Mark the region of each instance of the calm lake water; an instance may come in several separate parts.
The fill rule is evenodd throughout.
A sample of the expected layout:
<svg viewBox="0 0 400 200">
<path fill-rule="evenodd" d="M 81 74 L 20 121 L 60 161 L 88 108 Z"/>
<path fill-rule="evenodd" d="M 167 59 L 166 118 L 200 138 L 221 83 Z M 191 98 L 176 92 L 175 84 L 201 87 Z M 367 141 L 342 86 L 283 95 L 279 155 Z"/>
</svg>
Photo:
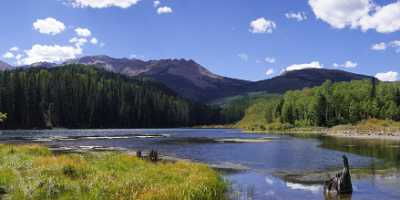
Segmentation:
<svg viewBox="0 0 400 200">
<path fill-rule="evenodd" d="M 158 151 L 163 155 L 188 159 L 226 168 L 244 169 L 237 171 L 224 172 L 224 177 L 232 183 L 231 199 L 270 199 L 274 200 L 319 199 L 325 199 L 322 190 L 322 184 L 317 181 L 301 181 L 286 177 L 293 177 L 287 175 L 311 174 L 341 169 L 342 165 L 341 155 L 345 154 L 349 159 L 351 167 L 365 169 L 367 175 L 353 175 L 354 194 L 344 199 L 363 200 L 396 200 L 400 199 L 400 142 L 376 141 L 348 139 L 340 139 L 327 137 L 321 138 L 296 138 L 288 136 L 245 134 L 238 130 L 230 129 L 160 129 L 156 130 L 146 129 L 130 130 L 60 130 L 38 131 L 2 131 L 0 135 L 0 141 L 4 143 L 21 143 L 32 142 L 45 144 L 55 149 L 70 150 L 105 150 L 109 149 L 122 150 L 139 150 L 148 151 L 154 149 Z M 383 175 L 378 171 L 383 168 L 392 168 L 391 172 Z"/>
</svg>

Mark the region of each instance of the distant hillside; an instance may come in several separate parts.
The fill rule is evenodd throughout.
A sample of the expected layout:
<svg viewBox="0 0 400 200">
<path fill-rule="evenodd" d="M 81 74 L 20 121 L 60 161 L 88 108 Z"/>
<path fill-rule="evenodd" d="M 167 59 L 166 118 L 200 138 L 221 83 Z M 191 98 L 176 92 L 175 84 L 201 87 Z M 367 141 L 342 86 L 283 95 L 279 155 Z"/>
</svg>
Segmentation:
<svg viewBox="0 0 400 200">
<path fill-rule="evenodd" d="M 0 61 L 0 71 L 2 71 L 12 69 L 12 66 L 7 63 L 6 63 L 2 61 Z"/>
<path fill-rule="evenodd" d="M 327 80 L 331 80 L 333 82 L 346 82 L 354 80 L 374 79 L 374 77 L 363 75 L 353 73 L 340 70 L 326 69 L 304 69 L 302 70 L 290 71 L 278 76 L 271 79 L 256 82 L 252 84 L 248 87 L 248 91 L 267 91 L 270 93 L 277 93 L 281 94 L 289 90 L 293 90 L 302 89 L 308 87 L 313 87 L 321 85 Z"/>
</svg>

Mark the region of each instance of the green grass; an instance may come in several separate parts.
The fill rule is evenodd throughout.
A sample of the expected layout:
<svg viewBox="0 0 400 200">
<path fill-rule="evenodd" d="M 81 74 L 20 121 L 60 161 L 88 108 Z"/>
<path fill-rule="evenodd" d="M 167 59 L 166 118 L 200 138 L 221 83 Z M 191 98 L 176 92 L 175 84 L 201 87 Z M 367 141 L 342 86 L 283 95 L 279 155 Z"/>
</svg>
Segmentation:
<svg viewBox="0 0 400 200">
<path fill-rule="evenodd" d="M 55 155 L 45 147 L 34 145 L 0 145 L 0 187 L 5 193 L 0 199 L 22 200 L 29 199 L 58 199 L 111 200 L 115 199 L 122 200 L 128 199 L 143 200 L 210 200 L 225 199 L 226 184 L 216 172 L 205 165 L 181 161 L 174 163 L 161 162 L 157 163 L 151 163 L 123 153 L 115 152 L 98 152 L 79 154 L 67 154 Z"/>
</svg>

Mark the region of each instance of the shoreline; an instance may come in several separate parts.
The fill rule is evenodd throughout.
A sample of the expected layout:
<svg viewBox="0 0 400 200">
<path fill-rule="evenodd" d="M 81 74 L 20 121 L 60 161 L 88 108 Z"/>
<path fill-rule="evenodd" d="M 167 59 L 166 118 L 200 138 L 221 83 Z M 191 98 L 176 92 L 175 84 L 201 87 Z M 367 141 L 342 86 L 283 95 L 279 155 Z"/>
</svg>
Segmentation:
<svg viewBox="0 0 400 200">
<path fill-rule="evenodd" d="M 246 133 L 253 133 L 262 134 L 269 133 L 267 134 L 285 135 L 299 137 L 336 137 L 341 138 L 358 139 L 377 140 L 381 140 L 400 141 L 400 132 L 387 132 L 383 131 L 371 132 L 366 133 L 366 132 L 360 130 L 360 131 L 352 129 L 342 130 L 338 130 L 334 128 L 306 127 L 308 128 L 296 128 L 285 130 L 278 130 L 280 131 L 272 130 L 267 130 L 263 131 L 259 130 L 252 130 L 240 129 Z"/>
<path fill-rule="evenodd" d="M 387 140 L 396 141 L 400 141 L 400 135 L 374 135 L 356 134 L 358 135 L 351 134 L 347 134 L 343 133 L 335 134 L 329 133 L 324 136 L 338 137 L 341 138 L 348 138 L 359 139 L 376 140 Z"/>
<path fill-rule="evenodd" d="M 265 133 L 278 134 L 289 135 L 299 137 L 305 136 L 306 137 L 321 137 L 325 136 L 347 138 L 365 139 L 378 140 L 383 140 L 400 141 L 400 122 L 395 121 L 391 120 L 387 120 L 375 119 L 371 118 L 366 120 L 361 121 L 355 124 L 342 124 L 331 127 L 322 127 L 312 126 L 300 127 L 296 127 L 292 125 L 284 124 L 279 123 L 281 122 L 275 122 L 269 124 L 265 122 L 261 124 L 260 123 L 250 124 L 243 124 L 239 123 L 235 126 L 243 129 L 242 130 L 246 132 L 257 133 Z"/>
</svg>

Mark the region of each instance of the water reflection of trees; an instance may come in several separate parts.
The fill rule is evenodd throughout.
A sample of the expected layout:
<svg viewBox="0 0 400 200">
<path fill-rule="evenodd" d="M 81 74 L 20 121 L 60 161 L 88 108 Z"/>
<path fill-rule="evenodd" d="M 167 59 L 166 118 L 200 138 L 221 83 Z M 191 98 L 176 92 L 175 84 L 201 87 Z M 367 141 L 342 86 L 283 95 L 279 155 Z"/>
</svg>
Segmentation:
<svg viewBox="0 0 400 200">
<path fill-rule="evenodd" d="M 347 152 L 363 156 L 367 156 L 376 158 L 380 159 L 384 161 L 385 167 L 395 167 L 400 169 L 400 142 L 396 141 L 378 140 L 357 139 L 347 138 L 323 137 L 321 140 L 322 142 L 320 146 L 323 148 L 331 149 L 340 151 Z M 373 161 L 371 167 L 375 167 L 374 163 Z"/>
</svg>

